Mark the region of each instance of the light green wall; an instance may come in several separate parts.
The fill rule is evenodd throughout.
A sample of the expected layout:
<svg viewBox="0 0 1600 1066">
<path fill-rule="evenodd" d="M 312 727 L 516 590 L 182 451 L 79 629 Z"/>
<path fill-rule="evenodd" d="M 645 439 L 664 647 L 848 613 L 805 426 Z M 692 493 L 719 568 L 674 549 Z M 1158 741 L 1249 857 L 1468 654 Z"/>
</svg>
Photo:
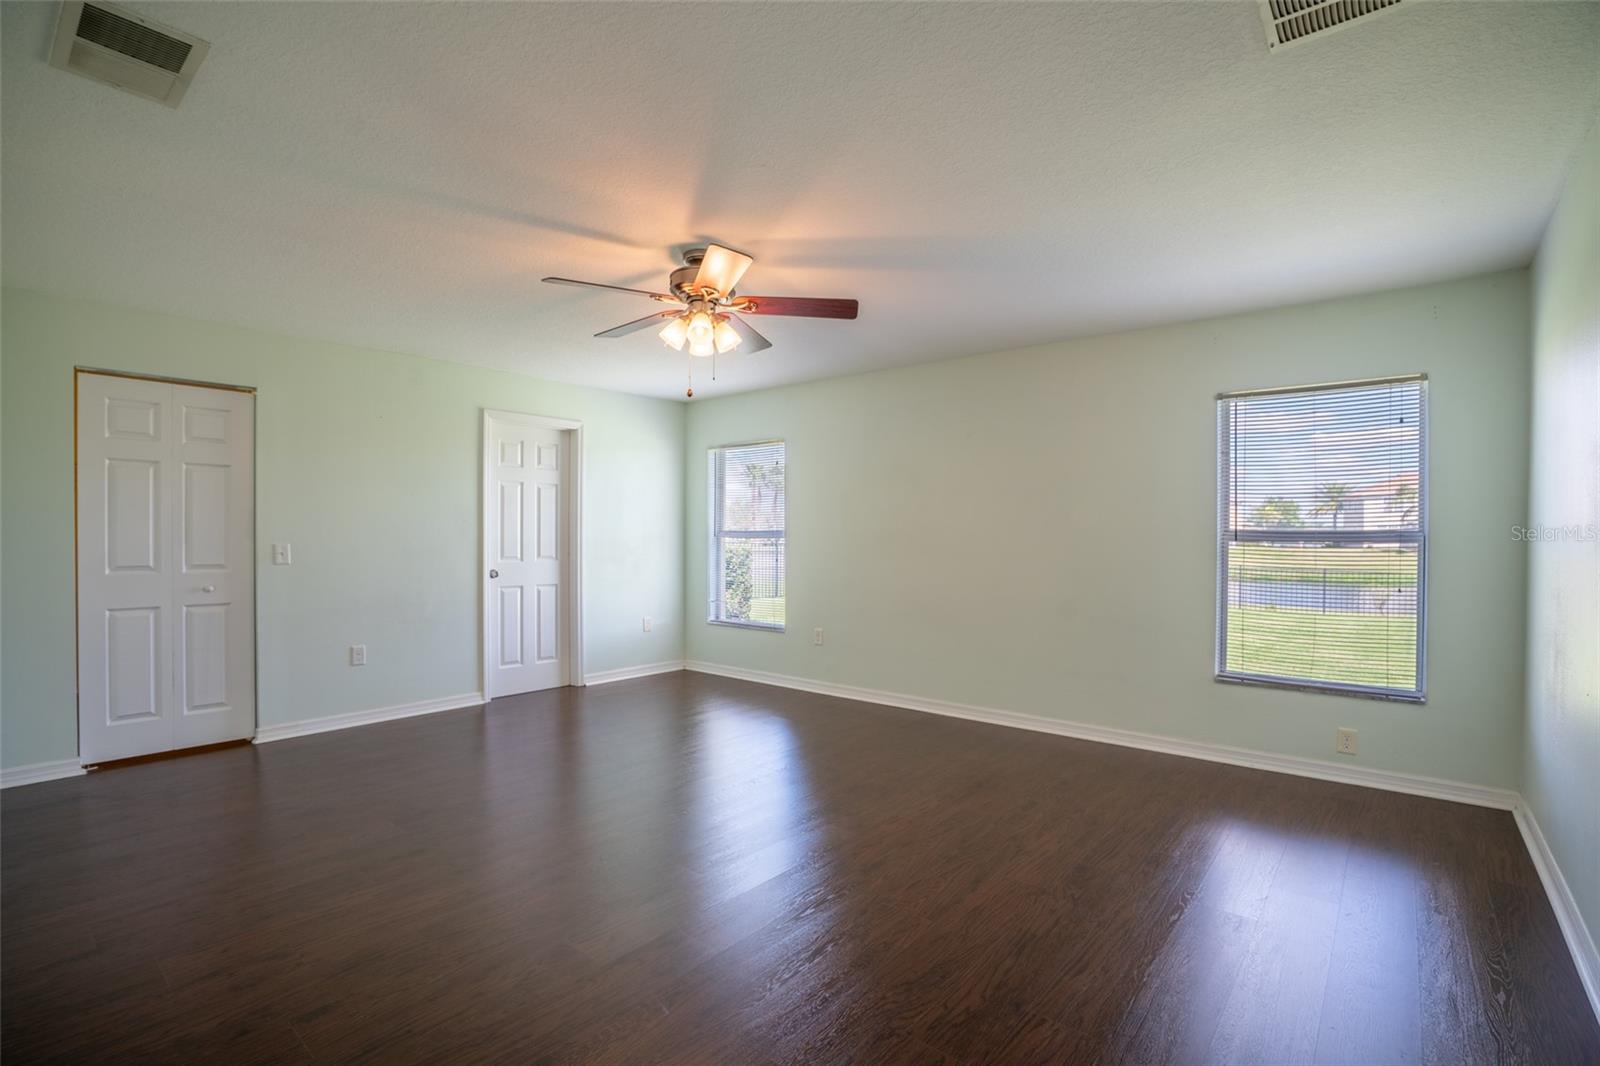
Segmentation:
<svg viewBox="0 0 1600 1066">
<path fill-rule="evenodd" d="M 585 667 L 591 672 L 681 658 L 682 467 L 683 406 L 403 355 L 300 340 L 9 289 L 0 294 L 0 364 L 3 440 L 3 635 L 5 658 L 0 764 L 12 766 L 70 758 L 76 755 L 73 575 L 73 367 L 80 365 L 257 387 L 257 564 L 260 724 L 267 725 L 479 691 L 480 411 L 489 406 L 585 421 Z M 269 566 L 271 541 L 292 542 L 293 566 Z M 369 665 L 349 668 L 345 651 L 350 643 L 368 644 Z M 651 634 L 641 632 L 645 614 L 655 619 Z"/>
<path fill-rule="evenodd" d="M 1445 284 L 899 369 L 692 403 L 686 441 L 686 633 L 689 658 L 780 674 L 1332 761 L 1336 726 L 1359 729 L 1362 765 L 1503 787 L 1517 785 L 1523 691 L 1524 551 L 1508 535 L 1526 503 L 1529 351 L 1527 273 L 1519 270 Z M 1431 375 L 1429 702 L 1422 706 L 1219 684 L 1213 680 L 1215 573 L 1215 393 L 1226 389 L 1372 377 L 1413 371 Z M 774 436 L 787 440 L 789 630 L 782 635 L 706 625 L 706 447 Z M 826 628 L 825 646 L 812 646 L 815 626 Z"/>
<path fill-rule="evenodd" d="M 1524 792 L 1590 930 L 1600 934 L 1600 538 L 1600 395 L 1600 128 L 1591 129 L 1542 244 L 1533 273 L 1533 423 L 1528 526 L 1553 529 L 1558 539 L 1529 541 L 1528 665 Z"/>
<path fill-rule="evenodd" d="M 695 403 L 646 400 L 400 355 L 334 346 L 6 289 L 0 309 L 4 620 L 3 766 L 70 758 L 75 750 L 71 555 L 71 369 L 76 364 L 254 385 L 258 395 L 258 598 L 263 725 L 476 691 L 479 412 L 484 405 L 582 418 L 587 425 L 586 551 L 588 671 L 688 658 L 846 684 L 1330 760 L 1335 725 L 1360 729 L 1363 765 L 1515 788 L 1521 753 L 1526 550 L 1508 532 L 1526 519 L 1529 277 L 1517 271 L 1452 283 L 863 375 Z M 1430 703 L 1420 706 L 1226 686 L 1211 681 L 1214 595 L 1214 393 L 1234 387 L 1374 376 L 1412 370 L 1430 373 L 1431 445 Z M 789 444 L 789 632 L 779 635 L 705 625 L 705 448 L 770 435 Z M 295 544 L 293 567 L 265 565 L 271 540 Z M 346 667 L 345 647 L 367 642 L 370 666 Z M 811 646 L 811 627 L 826 627 L 827 644 Z"/>
</svg>

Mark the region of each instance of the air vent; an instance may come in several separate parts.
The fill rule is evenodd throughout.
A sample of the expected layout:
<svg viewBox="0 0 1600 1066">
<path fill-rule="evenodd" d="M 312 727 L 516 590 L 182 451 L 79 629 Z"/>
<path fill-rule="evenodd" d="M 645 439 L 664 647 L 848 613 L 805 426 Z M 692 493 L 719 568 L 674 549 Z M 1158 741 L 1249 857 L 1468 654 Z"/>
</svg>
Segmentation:
<svg viewBox="0 0 1600 1066">
<path fill-rule="evenodd" d="M 1397 6 L 1402 0 L 1261 0 L 1260 8 L 1270 50 L 1301 43 L 1313 37 L 1320 37 L 1349 25 L 1354 21 Z"/>
<path fill-rule="evenodd" d="M 207 42 L 141 16 L 113 3 L 63 2 L 50 57 L 51 65 L 174 107 L 180 102 L 209 46 Z"/>
</svg>

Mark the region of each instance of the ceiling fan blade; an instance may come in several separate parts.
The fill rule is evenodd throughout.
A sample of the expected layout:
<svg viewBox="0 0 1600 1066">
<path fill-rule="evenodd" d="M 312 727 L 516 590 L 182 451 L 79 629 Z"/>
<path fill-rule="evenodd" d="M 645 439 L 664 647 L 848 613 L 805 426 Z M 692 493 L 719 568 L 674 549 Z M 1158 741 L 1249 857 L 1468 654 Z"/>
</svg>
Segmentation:
<svg viewBox="0 0 1600 1066">
<path fill-rule="evenodd" d="M 558 277 L 546 277 L 541 279 L 544 283 L 550 283 L 589 288 L 596 288 L 644 295 L 663 302 L 679 302 L 676 297 L 666 294 L 620 286 L 578 280 Z"/>
<path fill-rule="evenodd" d="M 742 320 L 737 314 L 728 314 L 727 318 L 731 326 L 740 336 L 742 343 L 738 351 L 745 353 L 753 353 L 772 347 L 771 342 L 747 323 Z"/>
<path fill-rule="evenodd" d="M 681 314 L 679 310 L 675 309 L 656 313 L 637 319 L 595 334 L 595 336 L 604 338 L 619 337 L 627 335 Z"/>
<path fill-rule="evenodd" d="M 710 244 L 706 249 L 693 284 L 694 289 L 714 289 L 718 295 L 725 296 L 731 292 L 754 261 L 753 257 L 716 244 Z"/>
<path fill-rule="evenodd" d="M 856 319 L 858 311 L 858 302 L 853 299 L 747 296 L 741 296 L 732 305 L 734 309 L 744 313 L 755 314 L 841 319 Z"/>
</svg>

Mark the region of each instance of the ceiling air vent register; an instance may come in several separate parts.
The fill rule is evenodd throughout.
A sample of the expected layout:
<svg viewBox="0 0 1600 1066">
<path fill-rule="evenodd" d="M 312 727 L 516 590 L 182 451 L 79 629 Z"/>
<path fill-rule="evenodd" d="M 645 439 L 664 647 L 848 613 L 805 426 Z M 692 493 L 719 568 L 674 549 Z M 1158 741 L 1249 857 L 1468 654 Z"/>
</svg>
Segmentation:
<svg viewBox="0 0 1600 1066">
<path fill-rule="evenodd" d="M 137 14 L 116 4 L 101 2 L 63 2 L 50 55 L 51 65 L 174 107 L 180 102 L 209 46 L 207 42 Z"/>
<path fill-rule="evenodd" d="M 1402 0 L 1261 0 L 1260 8 L 1270 50 L 1301 43 L 1313 37 L 1321 37 L 1363 18 L 1397 6 Z"/>
</svg>

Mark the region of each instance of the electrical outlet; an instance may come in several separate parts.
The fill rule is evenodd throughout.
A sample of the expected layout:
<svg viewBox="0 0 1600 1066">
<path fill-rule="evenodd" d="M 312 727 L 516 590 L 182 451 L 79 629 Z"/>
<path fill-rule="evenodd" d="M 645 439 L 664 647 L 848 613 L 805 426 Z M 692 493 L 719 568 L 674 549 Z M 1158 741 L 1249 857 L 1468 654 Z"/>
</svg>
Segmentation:
<svg viewBox="0 0 1600 1066">
<path fill-rule="evenodd" d="M 271 547 L 271 560 L 273 565 L 291 565 L 291 545 L 287 543 L 273 543 Z"/>
<path fill-rule="evenodd" d="M 349 646 L 349 664 L 354 667 L 366 665 L 367 648 L 365 644 L 358 644 Z"/>
<path fill-rule="evenodd" d="M 652 619 L 648 616 L 644 616 L 642 620 L 642 631 L 648 633 L 652 631 Z"/>
<path fill-rule="evenodd" d="M 819 646 L 824 645 L 824 630 L 820 626 L 813 629 L 813 644 Z"/>
<path fill-rule="evenodd" d="M 1357 730 L 1341 727 L 1337 729 L 1336 752 L 1345 755 L 1358 755 L 1358 741 Z"/>
</svg>

